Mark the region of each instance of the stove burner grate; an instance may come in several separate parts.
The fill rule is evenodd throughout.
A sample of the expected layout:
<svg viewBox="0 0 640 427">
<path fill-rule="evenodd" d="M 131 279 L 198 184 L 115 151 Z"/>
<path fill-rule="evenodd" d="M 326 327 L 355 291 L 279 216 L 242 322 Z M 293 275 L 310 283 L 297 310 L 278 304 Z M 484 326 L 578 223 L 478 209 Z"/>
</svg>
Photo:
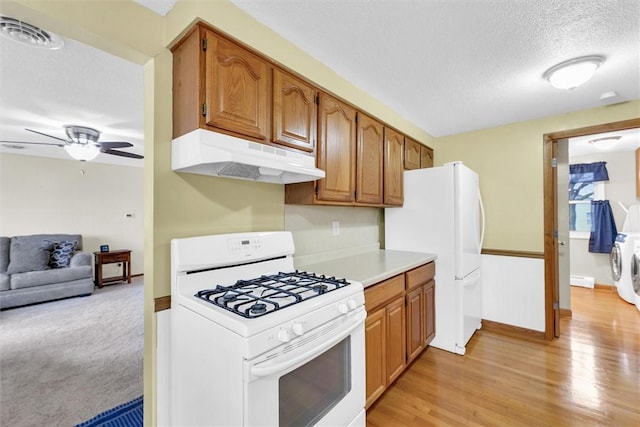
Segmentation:
<svg viewBox="0 0 640 427">
<path fill-rule="evenodd" d="M 297 270 L 293 272 L 285 273 L 281 272 L 273 275 L 264 275 L 254 279 L 246 280 L 238 280 L 234 285 L 228 286 L 217 285 L 214 289 L 207 289 L 196 292 L 195 296 L 201 299 L 245 318 L 256 318 L 284 308 L 291 305 L 343 287 L 350 284 L 346 279 L 338 278 Z"/>
</svg>

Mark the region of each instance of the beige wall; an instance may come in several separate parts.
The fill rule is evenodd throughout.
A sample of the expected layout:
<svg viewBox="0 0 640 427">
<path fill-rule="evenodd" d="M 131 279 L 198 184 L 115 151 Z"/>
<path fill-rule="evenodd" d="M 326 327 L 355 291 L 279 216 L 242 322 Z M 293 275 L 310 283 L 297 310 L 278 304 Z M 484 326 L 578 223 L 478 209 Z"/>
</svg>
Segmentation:
<svg viewBox="0 0 640 427">
<path fill-rule="evenodd" d="M 484 249 L 544 252 L 543 231 L 543 134 L 640 117 L 640 100 L 630 102 L 544 118 L 450 136 L 436 138 L 435 159 L 436 166 L 459 159 L 479 174 L 481 191 L 485 205 L 486 215 L 486 231 Z"/>
<path fill-rule="evenodd" d="M 0 235 L 7 236 L 55 233 L 83 234 L 83 251 L 89 252 L 98 251 L 101 244 L 107 244 L 113 249 L 132 249 L 132 274 L 142 274 L 144 262 L 143 237 L 143 168 L 96 163 L 9 154 L 0 154 Z M 106 278 L 121 273 L 115 264 L 104 266 L 103 272 Z M 132 213 L 131 219 L 125 216 Z"/>
</svg>

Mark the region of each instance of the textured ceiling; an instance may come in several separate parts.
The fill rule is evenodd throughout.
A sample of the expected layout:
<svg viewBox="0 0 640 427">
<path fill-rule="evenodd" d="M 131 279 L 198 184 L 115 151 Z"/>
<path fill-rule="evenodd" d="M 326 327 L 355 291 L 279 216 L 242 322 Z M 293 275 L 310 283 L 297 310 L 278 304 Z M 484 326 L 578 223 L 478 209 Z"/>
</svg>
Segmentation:
<svg viewBox="0 0 640 427">
<path fill-rule="evenodd" d="M 238 6 L 281 35 L 434 136 L 447 135 L 605 105 L 599 98 L 604 92 L 615 91 L 620 95 L 605 102 L 618 102 L 640 98 L 640 3 L 636 0 L 616 0 L 432 1 L 319 1 L 231 0 Z M 594 54 L 606 56 L 606 61 L 590 82 L 572 91 L 555 90 L 541 77 L 545 70 L 558 63 L 575 57 Z"/>
<path fill-rule="evenodd" d="M 242 9 L 341 75 L 432 135 L 437 137 L 574 111 L 640 98 L 640 2 L 636 0 L 512 0 L 447 1 L 357 0 L 230 0 Z M 126 151 L 143 154 L 143 96 L 142 67 L 71 40 L 65 40 L 65 47 L 55 51 L 26 47 L 0 37 L 0 140 L 51 142 L 48 138 L 26 132 L 25 127 L 64 138 L 63 124 L 92 126 L 103 132 L 101 140 L 125 140 L 135 145 Z M 592 80 L 575 90 L 563 91 L 552 88 L 542 77 L 544 71 L 555 64 L 574 57 L 594 54 L 606 56 L 606 60 Z M 59 147 L 28 147 L 19 151 L 0 146 L 0 152 L 7 152 L 69 158 Z M 136 0 L 162 15 L 172 7 L 174 0 Z M 142 166 L 142 161 L 100 154 L 95 161 Z M 616 91 L 619 95 L 601 102 L 600 96 L 607 91 Z M 631 150 L 640 145 L 637 138 L 625 144 Z"/>
</svg>

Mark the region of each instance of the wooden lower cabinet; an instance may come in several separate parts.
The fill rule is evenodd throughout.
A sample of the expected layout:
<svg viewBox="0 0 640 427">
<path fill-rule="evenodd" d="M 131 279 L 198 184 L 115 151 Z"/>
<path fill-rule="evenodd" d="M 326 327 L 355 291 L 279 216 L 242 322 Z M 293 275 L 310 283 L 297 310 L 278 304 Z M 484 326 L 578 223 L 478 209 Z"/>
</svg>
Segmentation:
<svg viewBox="0 0 640 427">
<path fill-rule="evenodd" d="M 425 304 L 424 308 L 425 316 L 425 347 L 434 339 L 436 330 L 435 325 L 435 280 L 430 280 L 424 287 L 424 298 Z"/>
<path fill-rule="evenodd" d="M 387 305 L 385 309 L 386 321 L 386 338 L 387 384 L 391 384 L 404 370 L 406 366 L 406 340 L 405 336 L 406 332 L 406 328 L 405 324 L 406 318 L 404 297 L 399 297 Z"/>
<path fill-rule="evenodd" d="M 435 283 L 433 279 L 435 275 L 435 264 L 431 262 L 366 288 L 365 293 L 365 304 L 368 314 L 365 324 L 366 358 L 366 408 L 369 408 L 400 375 L 406 368 L 428 345 L 435 335 Z"/>
<path fill-rule="evenodd" d="M 425 298 L 424 289 L 421 287 L 407 293 L 406 299 L 407 337 L 407 357 L 409 362 L 415 359 L 422 351 L 425 347 Z"/>
<path fill-rule="evenodd" d="M 372 313 L 368 314 L 365 324 L 365 334 L 366 374 L 366 408 L 383 393 L 386 388 L 387 383 L 386 376 L 386 351 L 382 351 L 386 346 L 386 321 L 385 310 L 384 308 Z"/>
</svg>

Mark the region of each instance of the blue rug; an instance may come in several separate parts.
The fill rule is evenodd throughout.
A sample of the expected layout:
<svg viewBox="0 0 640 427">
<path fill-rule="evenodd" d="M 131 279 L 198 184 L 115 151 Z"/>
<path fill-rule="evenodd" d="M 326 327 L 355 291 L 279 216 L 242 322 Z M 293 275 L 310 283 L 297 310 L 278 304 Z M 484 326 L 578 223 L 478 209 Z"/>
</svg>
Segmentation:
<svg viewBox="0 0 640 427">
<path fill-rule="evenodd" d="M 89 420 L 75 426 L 76 427 L 143 427 L 143 398 L 142 396 L 127 403 L 120 405 L 101 414 Z"/>
</svg>

